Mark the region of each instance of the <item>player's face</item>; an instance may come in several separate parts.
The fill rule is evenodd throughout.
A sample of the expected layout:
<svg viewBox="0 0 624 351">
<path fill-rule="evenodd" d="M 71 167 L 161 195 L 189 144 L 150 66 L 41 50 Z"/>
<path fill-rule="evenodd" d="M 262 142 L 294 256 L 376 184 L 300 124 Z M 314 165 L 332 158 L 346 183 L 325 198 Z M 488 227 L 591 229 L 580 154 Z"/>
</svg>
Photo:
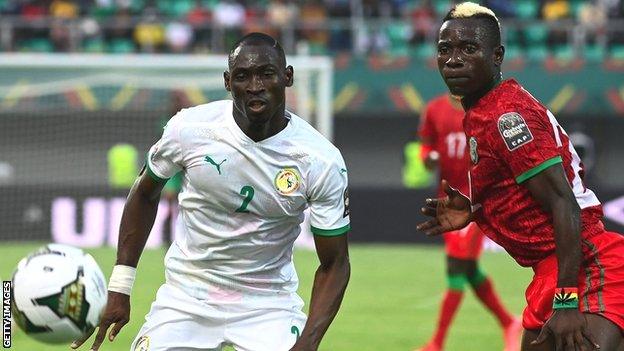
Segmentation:
<svg viewBox="0 0 624 351">
<path fill-rule="evenodd" d="M 285 88 L 292 85 L 293 79 L 293 70 L 291 66 L 284 67 L 284 63 L 275 49 L 271 47 L 259 45 L 242 45 L 235 51 L 233 60 L 231 62 L 230 71 L 224 73 L 225 85 L 226 89 L 231 92 L 235 108 L 243 115 L 247 117 L 252 124 L 267 123 L 278 111 L 283 111 L 285 104 Z"/>
<path fill-rule="evenodd" d="M 455 19 L 444 22 L 440 30 L 437 48 L 437 61 L 439 70 L 451 93 L 462 97 L 476 93 L 491 85 L 493 80 L 498 76 L 497 64 L 503 59 L 496 54 L 494 49 L 489 43 L 484 27 L 479 25 L 480 21 L 475 19 Z"/>
</svg>

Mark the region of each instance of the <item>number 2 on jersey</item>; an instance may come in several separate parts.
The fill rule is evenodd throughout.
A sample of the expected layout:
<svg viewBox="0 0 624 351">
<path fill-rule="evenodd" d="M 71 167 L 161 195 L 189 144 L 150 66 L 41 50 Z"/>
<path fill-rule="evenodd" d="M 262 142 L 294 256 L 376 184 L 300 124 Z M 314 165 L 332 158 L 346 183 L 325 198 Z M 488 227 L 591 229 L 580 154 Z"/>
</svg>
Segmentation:
<svg viewBox="0 0 624 351">
<path fill-rule="evenodd" d="M 247 210 L 247 207 L 250 202 L 253 198 L 254 194 L 254 188 L 250 186 L 246 185 L 241 188 L 240 195 L 246 196 L 245 197 L 241 206 L 234 212 L 245 213 L 249 213 L 249 210 Z"/>
</svg>

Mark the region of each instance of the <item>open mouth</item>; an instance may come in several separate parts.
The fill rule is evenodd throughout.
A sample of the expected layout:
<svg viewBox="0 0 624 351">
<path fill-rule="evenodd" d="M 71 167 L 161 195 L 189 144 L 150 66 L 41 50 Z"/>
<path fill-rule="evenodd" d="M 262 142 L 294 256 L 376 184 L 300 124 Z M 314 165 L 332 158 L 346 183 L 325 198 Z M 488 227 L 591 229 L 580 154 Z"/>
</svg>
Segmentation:
<svg viewBox="0 0 624 351">
<path fill-rule="evenodd" d="M 247 105 L 249 109 L 253 112 L 257 113 L 262 111 L 266 108 L 266 104 L 264 101 L 260 100 L 250 100 Z"/>
</svg>

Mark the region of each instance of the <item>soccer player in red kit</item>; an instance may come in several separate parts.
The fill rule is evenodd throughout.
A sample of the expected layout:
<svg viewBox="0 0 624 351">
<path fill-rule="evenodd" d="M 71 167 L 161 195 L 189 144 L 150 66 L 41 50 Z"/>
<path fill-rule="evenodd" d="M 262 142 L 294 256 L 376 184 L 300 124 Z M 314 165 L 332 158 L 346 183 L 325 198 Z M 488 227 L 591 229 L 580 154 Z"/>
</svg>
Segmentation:
<svg viewBox="0 0 624 351">
<path fill-rule="evenodd" d="M 483 242 L 483 233 L 474 222 L 461 229 L 444 233 L 446 256 L 448 289 L 445 293 L 441 304 L 437 327 L 431 340 L 417 351 L 443 351 L 446 334 L 462 300 L 465 287 L 469 284 L 479 300 L 494 314 L 504 331 L 505 351 L 518 351 L 521 328 L 520 321 L 512 316 L 503 306 L 493 287 L 492 282 L 479 267 L 478 262 Z M 468 171 L 470 163 L 466 139 L 462 123 L 464 112 L 459 97 L 445 94 L 435 98 L 428 103 L 422 116 L 419 131 L 422 147 L 421 156 L 427 169 L 439 168 L 439 175 L 463 193 L 468 195 Z M 441 187 L 438 192 L 440 197 L 445 194 Z"/>
<path fill-rule="evenodd" d="M 533 268 L 534 276 L 526 291 L 527 306 L 523 314 L 524 336 L 522 342 L 522 351 L 553 350 L 589 350 L 616 351 L 624 348 L 624 236 L 606 231 L 602 223 L 602 208 L 594 193 L 583 184 L 583 166 L 568 137 L 551 112 L 534 98 L 513 79 L 503 80 L 500 72 L 505 50 L 501 43 L 499 22 L 491 10 L 473 3 L 461 3 L 452 8 L 445 18 L 439 32 L 437 61 L 440 72 L 451 93 L 462 97 L 462 104 L 465 110 L 464 130 L 468 139 L 471 162 L 470 173 L 470 199 L 441 181 L 447 197 L 427 200 L 422 212 L 435 218 L 418 225 L 428 236 L 462 228 L 472 221 L 476 222 L 486 235 L 503 247 L 520 265 Z"/>
</svg>

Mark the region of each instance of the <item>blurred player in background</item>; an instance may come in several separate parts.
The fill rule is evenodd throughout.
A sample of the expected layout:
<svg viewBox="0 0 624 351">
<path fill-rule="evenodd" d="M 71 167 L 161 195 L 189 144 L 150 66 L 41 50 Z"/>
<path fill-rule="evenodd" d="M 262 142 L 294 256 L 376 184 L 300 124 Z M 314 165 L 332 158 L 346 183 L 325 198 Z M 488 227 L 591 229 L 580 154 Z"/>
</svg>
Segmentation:
<svg viewBox="0 0 624 351">
<path fill-rule="evenodd" d="M 180 193 L 176 237 L 165 258 L 166 281 L 160 289 L 143 326 L 133 344 L 133 350 L 220 350 L 228 344 L 238 350 L 269 351 L 317 350 L 322 338 L 340 307 L 350 274 L 346 233 L 350 230 L 346 168 L 339 150 L 301 118 L 285 110 L 285 89 L 293 84 L 293 67 L 286 65 L 284 51 L 274 38 L 260 33 L 250 33 L 237 42 L 230 53 L 224 78 L 226 90 L 231 92 L 234 101 L 222 100 L 182 110 L 168 122 L 161 139 L 149 150 L 146 167 L 130 191 L 121 222 L 117 260 L 109 286 L 108 302 L 93 345 L 95 351 L 99 348 L 110 327 L 110 341 L 129 320 L 131 290 L 139 258 L 155 219 L 161 192 L 166 180 L 181 171 L 185 176 Z M 292 261 L 292 250 L 306 206 L 310 208 L 311 223 L 320 264 L 315 276 L 307 321 L 302 309 L 303 302 L 297 294 L 298 280 Z M 79 340 L 71 346 L 76 348 L 86 340 Z"/>
<path fill-rule="evenodd" d="M 468 285 L 472 288 L 478 298 L 495 317 L 503 329 L 505 351 L 514 351 L 519 349 L 520 335 L 522 331 L 520 320 L 511 315 L 502 304 L 491 281 L 478 265 L 478 261 L 483 245 L 483 234 L 474 222 L 462 229 L 444 233 L 446 256 L 448 289 L 443 297 L 437 327 L 431 340 L 418 351 L 434 351 L 443 350 L 447 332 L 458 309 L 464 294 L 464 289 Z M 420 123 L 419 134 L 422 144 L 421 156 L 426 167 L 430 170 L 439 169 L 440 178 L 445 179 L 464 194 L 468 194 L 468 172 L 470 160 L 462 124 L 464 112 L 458 97 L 446 94 L 435 98 L 427 104 Z M 440 188 L 437 195 L 444 196 L 444 191 Z"/>
<path fill-rule="evenodd" d="M 597 196 L 583 184 L 583 166 L 567 135 L 550 111 L 513 79 L 503 80 L 501 68 L 505 51 L 501 43 L 500 23 L 491 10 L 473 3 L 462 3 L 451 9 L 445 18 L 439 32 L 437 61 L 440 72 L 451 93 L 462 97 L 462 104 L 466 112 L 464 128 L 468 141 L 471 160 L 470 175 L 470 200 L 443 180 L 442 185 L 448 197 L 427 200 L 422 212 L 435 218 L 417 226 L 429 236 L 460 229 L 475 221 L 488 237 L 503 247 L 520 265 L 533 268 L 535 275 L 526 292 L 527 305 L 523 314 L 524 335 L 522 345 L 523 351 L 554 350 L 592 350 L 615 351 L 624 350 L 624 239 L 620 234 L 606 231 L 602 222 L 602 208 Z"/>
</svg>

